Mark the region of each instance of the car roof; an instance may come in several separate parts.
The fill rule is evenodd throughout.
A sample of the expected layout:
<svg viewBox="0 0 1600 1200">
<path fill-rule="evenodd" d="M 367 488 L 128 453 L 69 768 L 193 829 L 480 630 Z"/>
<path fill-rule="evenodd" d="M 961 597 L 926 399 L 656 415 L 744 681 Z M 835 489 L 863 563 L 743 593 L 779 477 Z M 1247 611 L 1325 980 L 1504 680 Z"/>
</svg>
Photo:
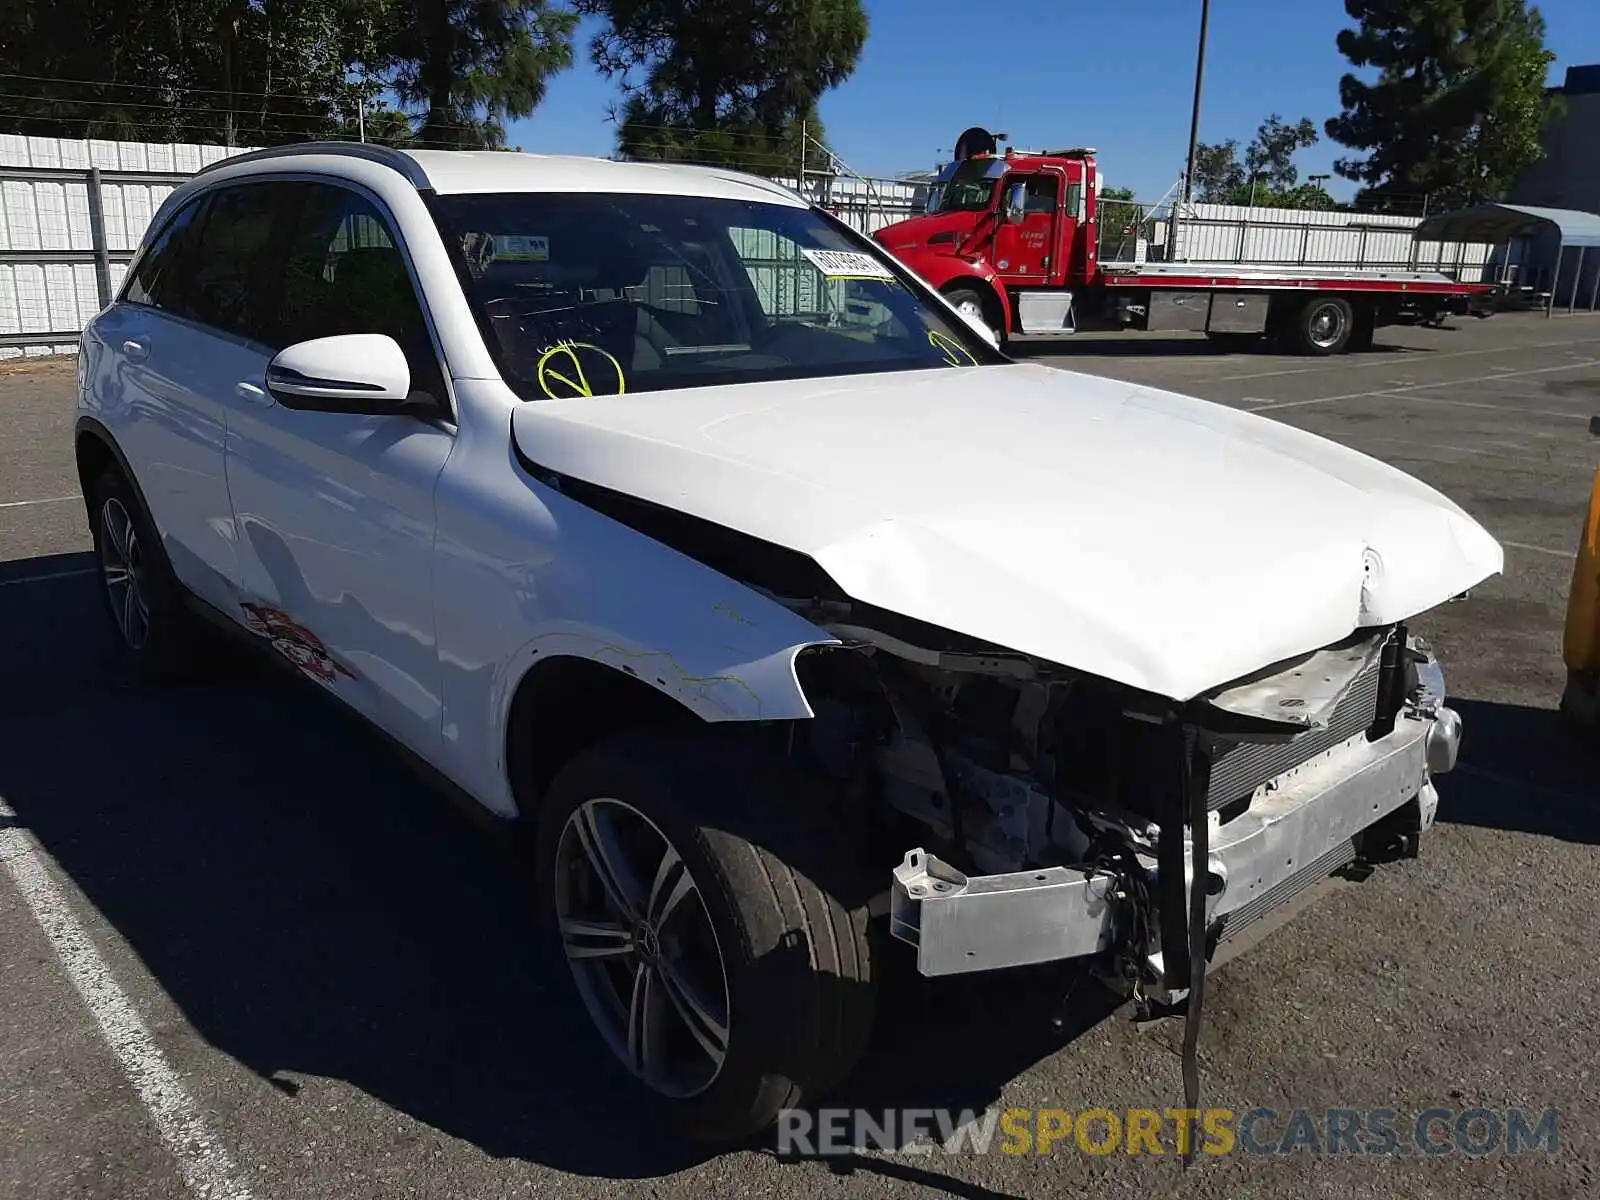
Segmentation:
<svg viewBox="0 0 1600 1200">
<path fill-rule="evenodd" d="M 321 160 L 319 167 L 337 166 L 328 159 L 379 161 L 401 173 L 416 187 L 442 194 L 525 192 L 599 192 L 685 195 L 762 201 L 804 207 L 806 203 L 794 191 L 772 180 L 723 168 L 674 163 L 628 162 L 588 157 L 499 151 L 402 150 L 370 143 L 316 142 L 276 147 L 223 158 L 200 173 L 259 161 L 264 171 L 290 165 L 272 160 L 313 158 Z"/>
</svg>

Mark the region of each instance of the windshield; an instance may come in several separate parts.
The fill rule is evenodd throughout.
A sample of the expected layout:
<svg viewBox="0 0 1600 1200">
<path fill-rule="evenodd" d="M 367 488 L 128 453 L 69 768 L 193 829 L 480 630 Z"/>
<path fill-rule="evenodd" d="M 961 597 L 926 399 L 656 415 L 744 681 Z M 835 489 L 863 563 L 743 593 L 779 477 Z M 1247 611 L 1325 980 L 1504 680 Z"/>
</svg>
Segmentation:
<svg viewBox="0 0 1600 1200">
<path fill-rule="evenodd" d="M 433 203 L 437 220 L 463 270 L 467 294 L 508 384 L 526 400 L 617 394 L 728 383 L 923 369 L 947 370 L 1005 361 L 988 343 L 928 299 L 864 239 L 848 234 L 814 211 L 780 204 L 673 195 L 522 193 L 438 197 Z"/>
<path fill-rule="evenodd" d="M 935 185 L 930 194 L 927 211 L 933 213 L 968 211 L 984 211 L 989 207 L 997 180 L 989 175 L 990 160 L 968 160 L 960 164 L 949 180 Z"/>
</svg>

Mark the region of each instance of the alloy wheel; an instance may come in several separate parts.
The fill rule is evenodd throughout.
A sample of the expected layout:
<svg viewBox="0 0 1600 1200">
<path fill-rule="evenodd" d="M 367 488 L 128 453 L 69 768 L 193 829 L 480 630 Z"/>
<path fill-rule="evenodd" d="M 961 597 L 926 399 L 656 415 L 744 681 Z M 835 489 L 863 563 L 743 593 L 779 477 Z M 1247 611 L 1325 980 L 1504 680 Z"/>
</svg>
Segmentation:
<svg viewBox="0 0 1600 1200">
<path fill-rule="evenodd" d="M 143 553 L 136 526 L 122 502 L 114 496 L 102 503 L 100 515 L 101 532 L 100 545 L 101 568 L 113 617 L 126 644 L 134 650 L 141 650 L 149 640 L 150 617 L 146 598 Z"/>
<path fill-rule="evenodd" d="M 632 1073 L 655 1092 L 673 1098 L 686 1098 L 704 1092 L 720 1076 L 729 1045 L 729 996 L 724 959 L 701 893 L 677 849 L 654 822 L 630 805 L 611 798 L 595 798 L 578 805 L 563 825 L 555 851 L 554 907 L 563 950 L 588 1013 L 614 1053 Z"/>
</svg>

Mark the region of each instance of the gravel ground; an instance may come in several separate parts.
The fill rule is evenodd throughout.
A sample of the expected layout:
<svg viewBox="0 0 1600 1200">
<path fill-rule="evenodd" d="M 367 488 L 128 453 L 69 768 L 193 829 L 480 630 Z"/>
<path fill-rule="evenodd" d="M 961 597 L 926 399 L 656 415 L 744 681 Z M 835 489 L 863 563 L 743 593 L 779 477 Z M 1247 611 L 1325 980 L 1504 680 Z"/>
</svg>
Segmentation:
<svg viewBox="0 0 1600 1200">
<path fill-rule="evenodd" d="M 133 684 L 115 662 L 94 591 L 70 450 L 72 364 L 37 362 L 0 371 L 0 800 L 17 814 L 0 850 L 38 843 L 46 872 L 245 1189 L 266 1198 L 903 1195 L 1311 1197 L 1588 1197 L 1600 1192 L 1600 1008 L 1588 955 L 1600 825 L 1600 758 L 1566 739 L 1553 712 L 1561 688 L 1560 625 L 1575 540 L 1599 451 L 1584 425 L 1600 408 L 1600 319 L 1504 317 L 1447 331 L 1383 331 L 1377 352 L 1326 362 L 1214 351 L 1201 338 L 1086 338 L 1033 355 L 1065 370 L 1115 376 L 1261 411 L 1385 459 L 1445 490 L 1506 543 L 1507 574 L 1421 622 L 1442 657 L 1467 730 L 1462 766 L 1441 782 L 1440 824 L 1420 858 L 1326 890 L 1298 919 L 1213 975 L 1201 1056 L 1205 1104 L 1278 1110 L 1257 1137 L 1281 1135 L 1291 1108 L 1393 1108 L 1408 1122 L 1426 1108 L 1560 1109 L 1557 1153 L 1525 1155 L 1203 1157 L 1185 1174 L 1171 1156 L 1083 1155 L 1066 1139 L 1050 1155 L 976 1154 L 861 1153 L 833 1160 L 776 1155 L 768 1145 L 707 1156 L 630 1121 L 618 1078 L 530 951 L 519 876 L 501 850 L 402 770 L 366 732 L 307 689 L 252 675 L 208 686 L 157 692 Z M 1050 1026 L 1063 981 L 1049 972 L 927 983 L 900 963 L 891 976 L 873 1053 L 836 1102 L 875 1109 L 1168 1108 L 1181 1103 L 1177 1028 L 1144 1026 L 1085 991 L 1066 1031 Z M 225 1195 L 219 1176 L 185 1177 L 157 1133 L 149 1080 L 126 1074 L 112 1048 L 127 1031 L 98 1025 L 12 876 L 0 878 L 0 1198 Z"/>
</svg>

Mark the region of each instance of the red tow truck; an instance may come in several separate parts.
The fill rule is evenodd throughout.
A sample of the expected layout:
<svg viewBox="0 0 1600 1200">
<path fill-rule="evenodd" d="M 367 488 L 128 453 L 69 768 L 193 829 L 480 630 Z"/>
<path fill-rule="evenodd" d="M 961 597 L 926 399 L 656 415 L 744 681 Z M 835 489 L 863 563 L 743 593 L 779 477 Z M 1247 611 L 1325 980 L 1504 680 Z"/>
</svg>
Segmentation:
<svg viewBox="0 0 1600 1200">
<path fill-rule="evenodd" d="M 931 184 L 926 213 L 885 226 L 872 236 L 968 315 L 979 318 L 1002 339 L 1063 338 L 1086 328 L 1202 332 L 1227 345 L 1269 338 L 1287 351 L 1310 355 L 1330 355 L 1369 348 L 1378 325 L 1441 322 L 1448 314 L 1490 316 L 1495 284 L 1461 282 L 1442 272 L 1413 268 L 1240 262 L 1148 261 L 1142 247 L 1128 262 L 1121 248 L 1151 219 L 1133 205 L 1100 200 L 1101 180 L 1093 148 L 998 152 L 995 136 L 975 127 L 959 138 L 954 158 Z"/>
</svg>

